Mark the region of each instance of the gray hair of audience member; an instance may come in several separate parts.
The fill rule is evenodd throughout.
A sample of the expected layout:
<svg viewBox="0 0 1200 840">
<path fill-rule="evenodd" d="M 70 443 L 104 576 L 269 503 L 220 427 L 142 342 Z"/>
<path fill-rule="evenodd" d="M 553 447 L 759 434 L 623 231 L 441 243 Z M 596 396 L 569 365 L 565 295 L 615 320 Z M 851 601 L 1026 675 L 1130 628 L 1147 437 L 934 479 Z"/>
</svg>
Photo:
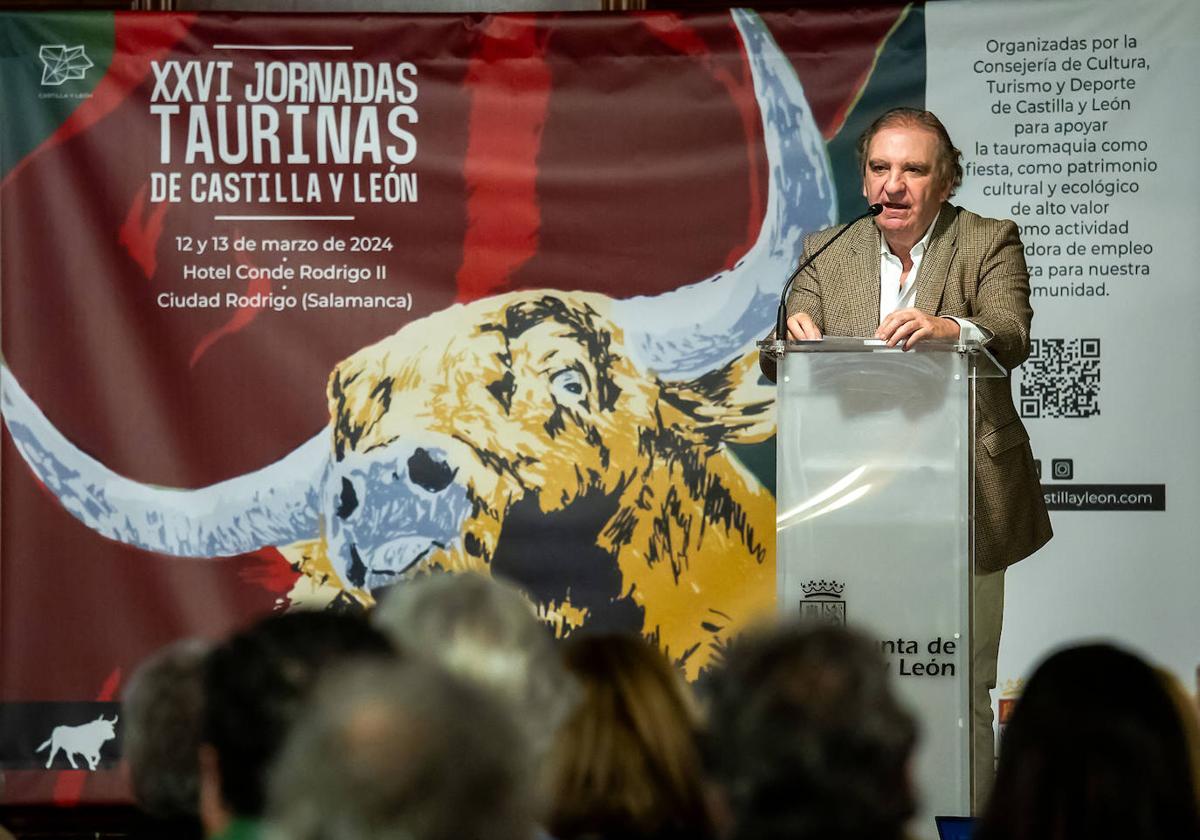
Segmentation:
<svg viewBox="0 0 1200 840">
<path fill-rule="evenodd" d="M 123 754 L 128 764 L 133 793 L 139 807 L 157 817 L 195 817 L 198 813 L 198 750 L 203 732 L 204 700 L 204 664 L 212 644 L 200 639 L 184 639 L 161 648 L 137 667 L 123 693 L 121 718 L 123 723 Z"/>
<path fill-rule="evenodd" d="M 725 658 L 725 667 L 710 684 L 710 768 L 728 796 L 734 824 L 733 840 L 832 838 L 887 840 L 903 837 L 905 823 L 917 810 L 909 766 L 918 735 L 913 717 L 897 700 L 877 642 L 841 627 L 789 625 L 752 633 L 734 642 Z"/>
<path fill-rule="evenodd" d="M 549 628 L 537 619 L 534 606 L 520 591 L 495 579 L 472 573 L 442 574 L 419 578 L 394 587 L 373 612 L 373 622 L 407 652 L 427 657 L 456 674 L 486 687 L 512 706 L 514 715 L 529 744 L 531 760 L 540 765 L 553 743 L 556 731 L 575 705 L 580 691 L 564 666 Z"/>
<path fill-rule="evenodd" d="M 402 664 L 360 662 L 340 667 L 323 675 L 310 705 L 289 736 L 275 766 L 269 786 L 267 840 L 529 840 L 534 826 L 526 745 L 506 707 L 489 692 L 428 662 L 408 661 Z"/>
</svg>

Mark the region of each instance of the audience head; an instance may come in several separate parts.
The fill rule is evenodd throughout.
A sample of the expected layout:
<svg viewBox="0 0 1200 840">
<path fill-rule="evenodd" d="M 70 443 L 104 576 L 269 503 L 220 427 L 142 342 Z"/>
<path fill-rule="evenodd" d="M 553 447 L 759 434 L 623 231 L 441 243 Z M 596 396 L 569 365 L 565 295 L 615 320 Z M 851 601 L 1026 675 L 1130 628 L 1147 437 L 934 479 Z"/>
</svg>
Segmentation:
<svg viewBox="0 0 1200 840">
<path fill-rule="evenodd" d="M 1036 670 L 1023 690 L 1003 735 L 995 785 L 976 837 L 1009 840 L 1067 840 L 1114 836 L 1129 840 L 1171 837 L 1196 837 L 1200 831 L 1196 797 L 1185 731 L 1179 712 L 1155 671 L 1137 656 L 1104 643 L 1066 649 L 1049 657 Z"/>
<path fill-rule="evenodd" d="M 1185 736 L 1192 772 L 1192 780 L 1197 792 L 1197 801 L 1200 802 L 1200 705 L 1178 678 L 1171 672 L 1157 667 L 1156 672 L 1177 710 Z"/>
<path fill-rule="evenodd" d="M 554 734 L 575 700 L 574 685 L 566 673 L 549 629 L 538 620 L 533 605 L 517 590 L 493 578 L 472 574 L 440 574 L 412 580 L 393 588 L 372 615 L 372 620 L 397 644 L 416 655 L 425 656 L 459 676 L 486 687 L 510 706 L 527 739 L 533 761 L 540 762 L 553 740 Z"/>
<path fill-rule="evenodd" d="M 409 660 L 405 664 L 357 663 L 333 670 L 323 679 L 312 703 L 290 735 L 272 778 L 268 837 L 285 840 L 528 840 L 533 834 L 525 744 L 504 704 L 485 690 L 432 665 Z"/>
<path fill-rule="evenodd" d="M 877 643 L 838 626 L 784 626 L 752 633 L 735 641 L 726 655 L 724 669 L 711 680 L 709 758 L 714 776 L 724 789 L 732 819 L 734 839 L 822 838 L 885 840 L 902 837 L 905 825 L 916 809 L 909 765 L 917 737 L 914 719 L 897 701 Z"/>
<path fill-rule="evenodd" d="M 686 838 L 700 840 L 714 835 L 698 743 L 696 720 L 684 682 L 659 650 L 635 636 L 585 635 L 570 638 L 563 652 L 568 670 L 580 682 L 583 698 L 561 729 L 546 771 L 553 797 L 546 828 L 559 840 L 578 838 Z"/>
<path fill-rule="evenodd" d="M 261 817 L 265 802 L 267 770 L 321 671 L 351 657 L 391 658 L 395 654 L 388 639 L 368 624 L 362 614 L 301 611 L 272 615 L 215 647 L 208 657 L 205 672 L 206 705 L 204 739 L 212 751 L 201 754 L 211 756 L 223 808 L 234 816 Z M 203 784 L 209 783 L 208 761 L 202 761 Z"/>
<path fill-rule="evenodd" d="M 133 794 L 139 806 L 148 813 L 162 818 L 197 817 L 199 803 L 198 752 L 201 739 L 204 710 L 204 667 L 210 644 L 198 639 L 185 639 L 162 648 L 138 666 L 124 691 L 121 718 L 124 722 L 123 753 L 128 764 Z"/>
</svg>

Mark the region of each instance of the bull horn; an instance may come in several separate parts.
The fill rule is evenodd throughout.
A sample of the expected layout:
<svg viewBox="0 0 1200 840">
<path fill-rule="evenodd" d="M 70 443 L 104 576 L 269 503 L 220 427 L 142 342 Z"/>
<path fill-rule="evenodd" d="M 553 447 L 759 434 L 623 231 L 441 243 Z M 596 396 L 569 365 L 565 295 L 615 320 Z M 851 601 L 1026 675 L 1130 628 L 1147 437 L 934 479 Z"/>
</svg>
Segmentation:
<svg viewBox="0 0 1200 840">
<path fill-rule="evenodd" d="M 0 363 L 0 405 L 15 446 L 37 476 L 71 514 L 92 529 L 112 539 L 161 554 L 190 557 L 230 556 L 308 538 L 317 532 L 318 495 L 322 473 L 329 459 L 329 430 L 325 430 L 277 462 L 255 472 L 195 490 L 166 488 L 135 482 L 112 471 L 71 444 L 30 399 L 7 366 Z"/>
<path fill-rule="evenodd" d="M 800 252 L 804 234 L 833 224 L 836 218 L 836 198 L 824 143 L 794 70 L 759 16 L 748 10 L 734 9 L 731 13 L 744 42 L 762 120 L 769 175 L 766 211 L 757 241 L 732 269 L 685 287 L 652 297 L 641 296 L 613 302 L 613 316 L 624 330 L 626 347 L 634 361 L 665 379 L 688 380 L 744 354 L 757 338 L 764 337 L 773 323 L 783 283 Z"/>
</svg>

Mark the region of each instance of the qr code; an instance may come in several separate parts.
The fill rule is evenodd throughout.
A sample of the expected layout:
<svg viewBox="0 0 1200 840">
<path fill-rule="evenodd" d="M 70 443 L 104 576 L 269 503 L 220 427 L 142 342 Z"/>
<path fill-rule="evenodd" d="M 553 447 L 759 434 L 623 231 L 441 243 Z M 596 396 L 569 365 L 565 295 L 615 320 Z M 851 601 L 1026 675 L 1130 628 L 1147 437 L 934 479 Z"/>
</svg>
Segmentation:
<svg viewBox="0 0 1200 840">
<path fill-rule="evenodd" d="M 1084 418 L 1100 415 L 1100 338 L 1074 339 L 1031 339 L 1029 356 L 1022 369 L 1019 391 L 1020 415 L 1026 418 Z"/>
</svg>

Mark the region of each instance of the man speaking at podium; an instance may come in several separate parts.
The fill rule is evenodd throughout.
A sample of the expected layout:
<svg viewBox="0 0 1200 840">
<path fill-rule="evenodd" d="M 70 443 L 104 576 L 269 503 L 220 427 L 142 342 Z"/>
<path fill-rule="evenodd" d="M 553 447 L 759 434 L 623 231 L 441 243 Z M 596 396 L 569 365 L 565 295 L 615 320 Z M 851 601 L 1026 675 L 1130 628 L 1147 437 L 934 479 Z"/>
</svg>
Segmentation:
<svg viewBox="0 0 1200 840">
<path fill-rule="evenodd" d="M 1027 358 L 1032 311 L 1027 269 L 1017 227 L 1013 222 L 984 218 L 947 202 L 962 179 L 961 156 L 940 120 L 928 111 L 898 107 L 880 116 L 859 138 L 858 152 L 867 203 L 882 205 L 871 222 L 860 218 L 834 243 L 840 227 L 817 232 L 807 239 L 802 264 L 825 245 L 830 246 L 799 273 L 787 302 L 786 329 L 790 340 L 813 340 L 828 336 L 871 337 L 909 349 L 925 339 L 978 339 L 1008 371 Z M 975 809 L 981 808 L 993 775 L 994 747 L 989 690 L 994 687 L 1002 618 L 1004 569 L 1046 544 L 1052 533 L 1026 431 L 1014 407 L 1009 378 L 977 380 L 975 506 L 975 596 L 973 722 Z M 775 361 L 763 354 L 763 372 L 774 381 Z"/>
</svg>

